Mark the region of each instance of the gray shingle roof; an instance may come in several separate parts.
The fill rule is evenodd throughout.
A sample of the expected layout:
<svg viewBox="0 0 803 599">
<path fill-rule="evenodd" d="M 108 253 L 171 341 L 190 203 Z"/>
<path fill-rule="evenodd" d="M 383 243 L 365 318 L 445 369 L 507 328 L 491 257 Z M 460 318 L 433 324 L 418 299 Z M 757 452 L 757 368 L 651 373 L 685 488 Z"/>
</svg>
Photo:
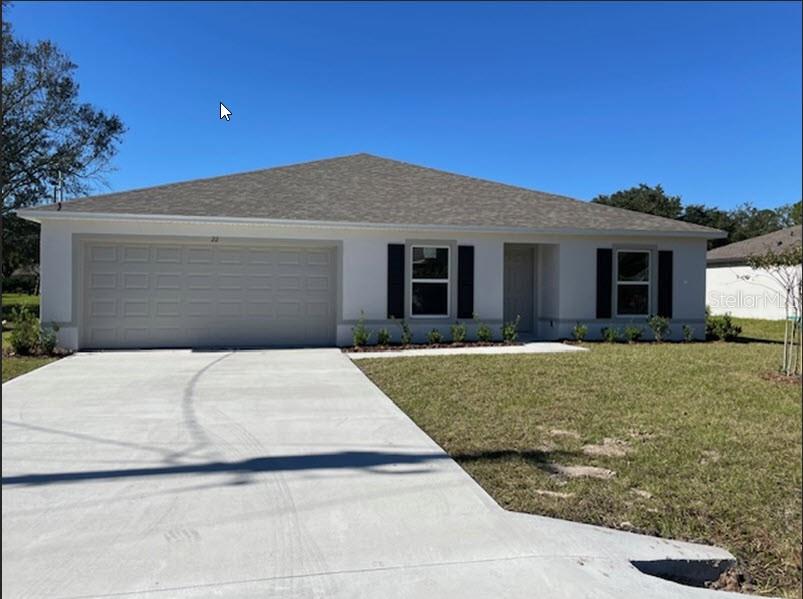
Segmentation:
<svg viewBox="0 0 803 599">
<path fill-rule="evenodd" d="M 745 263 L 749 256 L 766 254 L 769 250 L 775 252 L 791 247 L 801 246 L 801 226 L 798 225 L 753 238 L 733 243 L 710 250 L 707 254 L 707 260 L 708 264 L 725 263 Z"/>
<path fill-rule="evenodd" d="M 662 232 L 718 237 L 718 231 L 692 224 L 441 171 L 366 154 L 348 156 L 218 177 L 171 184 L 74 200 L 64 204 L 62 213 L 99 213 L 244 218 L 334 222 L 491 228 L 517 228 L 539 230 L 581 230 L 607 232 L 630 231 Z M 31 216 L 44 216 L 56 207 L 51 205 L 26 212 Z"/>
</svg>

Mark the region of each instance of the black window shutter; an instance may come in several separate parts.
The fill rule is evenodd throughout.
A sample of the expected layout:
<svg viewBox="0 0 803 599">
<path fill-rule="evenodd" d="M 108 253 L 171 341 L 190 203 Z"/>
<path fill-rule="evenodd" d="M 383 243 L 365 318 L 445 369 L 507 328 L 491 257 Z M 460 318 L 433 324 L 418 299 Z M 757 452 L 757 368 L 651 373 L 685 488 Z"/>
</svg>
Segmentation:
<svg viewBox="0 0 803 599">
<path fill-rule="evenodd" d="M 604 248 L 597 248 L 597 271 L 596 294 L 596 317 L 600 319 L 606 319 L 611 317 L 612 313 L 612 250 Z"/>
<path fill-rule="evenodd" d="M 404 310 L 404 263 L 405 246 L 402 244 L 388 244 L 387 294 L 387 314 L 388 318 L 394 318 L 403 319 L 405 315 Z"/>
<path fill-rule="evenodd" d="M 468 319 L 473 317 L 474 311 L 474 246 L 458 246 L 458 282 L 457 317 Z"/>
<path fill-rule="evenodd" d="M 673 308 L 672 304 L 673 284 L 673 251 L 658 251 L 658 315 L 668 318 L 672 318 L 672 314 Z"/>
</svg>

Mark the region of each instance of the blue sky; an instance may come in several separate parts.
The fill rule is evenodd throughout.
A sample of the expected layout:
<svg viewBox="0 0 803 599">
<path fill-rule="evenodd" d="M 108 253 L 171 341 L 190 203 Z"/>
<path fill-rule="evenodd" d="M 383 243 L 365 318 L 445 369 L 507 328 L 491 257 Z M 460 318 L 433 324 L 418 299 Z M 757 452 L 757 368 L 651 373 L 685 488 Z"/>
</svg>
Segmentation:
<svg viewBox="0 0 803 599">
<path fill-rule="evenodd" d="M 686 201 L 729 208 L 746 201 L 769 208 L 801 198 L 801 3 L 442 3 L 121 3 L 17 3 L 4 13 L 20 38 L 53 40 L 77 63 L 82 99 L 120 115 L 128 129 L 107 183 L 114 191 L 365 151 L 424 165 L 586 199 L 642 182 L 661 185 Z M 230 123 L 218 119 L 219 100 L 234 112 Z"/>
</svg>

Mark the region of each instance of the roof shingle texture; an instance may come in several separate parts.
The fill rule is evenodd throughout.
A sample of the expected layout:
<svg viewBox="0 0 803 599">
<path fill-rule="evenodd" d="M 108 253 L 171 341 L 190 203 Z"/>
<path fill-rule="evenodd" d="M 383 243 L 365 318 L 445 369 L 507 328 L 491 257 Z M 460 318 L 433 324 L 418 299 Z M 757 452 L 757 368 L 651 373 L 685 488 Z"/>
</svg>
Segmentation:
<svg viewBox="0 0 803 599">
<path fill-rule="evenodd" d="M 441 171 L 366 154 L 343 157 L 91 197 L 66 202 L 62 212 L 195 216 L 410 225 L 437 225 L 467 227 L 510 227 L 528 229 L 574 229 L 606 231 L 634 231 L 717 234 L 716 230 L 683 222 Z M 55 205 L 40 207 L 36 212 L 55 210 Z"/>
<path fill-rule="evenodd" d="M 790 247 L 801 246 L 801 226 L 797 225 L 761 236 L 733 243 L 710 250 L 707 254 L 707 262 L 712 263 L 731 263 L 746 262 L 747 258 L 753 255 L 763 255 L 769 251 L 774 252 L 782 251 Z"/>
</svg>

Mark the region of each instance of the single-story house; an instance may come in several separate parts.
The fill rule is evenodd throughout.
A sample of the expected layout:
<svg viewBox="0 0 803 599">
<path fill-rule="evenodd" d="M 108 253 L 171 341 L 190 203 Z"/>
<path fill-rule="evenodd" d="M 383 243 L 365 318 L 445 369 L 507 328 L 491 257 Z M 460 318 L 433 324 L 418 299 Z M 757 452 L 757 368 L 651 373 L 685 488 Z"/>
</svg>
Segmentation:
<svg viewBox="0 0 803 599">
<path fill-rule="evenodd" d="M 470 333 L 481 320 L 498 334 L 501 323 L 519 318 L 521 335 L 541 339 L 568 338 L 576 322 L 588 325 L 590 338 L 599 337 L 601 328 L 644 322 L 649 315 L 658 313 L 672 318 L 672 336 L 680 337 L 682 324 L 693 326 L 698 337 L 704 334 L 706 239 L 722 236 L 718 230 L 368 155 L 357 155 L 97 196 L 20 211 L 22 217 L 41 223 L 41 313 L 43 321 L 57 323 L 61 343 L 68 348 L 116 348 L 350 345 L 354 324 L 361 318 L 372 331 L 386 326 L 398 340 L 401 320 L 407 321 L 417 341 L 435 327 L 448 338 L 449 324 L 466 320 Z"/>
<path fill-rule="evenodd" d="M 706 291 L 706 300 L 712 314 L 729 314 L 739 317 L 777 320 L 786 318 L 786 290 L 768 271 L 752 269 L 748 264 L 749 257 L 801 246 L 801 226 L 798 225 L 761 236 L 737 242 L 716 248 L 707 253 Z M 796 270 L 799 274 L 802 268 L 798 266 Z"/>
</svg>

